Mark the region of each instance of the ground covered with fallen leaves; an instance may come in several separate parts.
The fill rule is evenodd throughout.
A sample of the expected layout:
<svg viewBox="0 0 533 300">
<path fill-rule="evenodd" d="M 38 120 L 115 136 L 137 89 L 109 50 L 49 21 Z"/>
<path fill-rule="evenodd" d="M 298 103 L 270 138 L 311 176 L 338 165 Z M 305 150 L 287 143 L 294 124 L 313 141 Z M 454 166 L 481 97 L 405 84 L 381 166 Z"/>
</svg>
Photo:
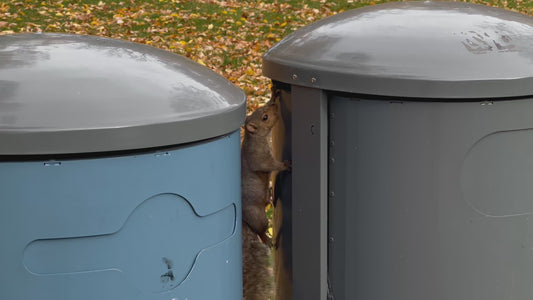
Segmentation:
<svg viewBox="0 0 533 300">
<path fill-rule="evenodd" d="M 227 1 L 205 0 L 194 1 L 182 0 L 148 0 L 144 1 L 128 0 L 47 0 L 43 1 L 21 0 L 0 0 L 0 34 L 9 34 L 23 32 L 57 32 L 98 35 L 126 40 L 150 45 L 171 51 L 187 57 L 216 71 L 244 90 L 248 96 L 248 108 L 252 110 L 269 98 L 269 80 L 261 75 L 261 57 L 270 48 L 288 34 L 310 23 L 346 10 L 391 1 L 381 0 L 348 0 L 332 1 L 318 0 L 296 1 Z M 481 3 L 513 10 L 523 13 L 533 15 L 533 0 L 468 0 L 468 2 Z"/>
</svg>

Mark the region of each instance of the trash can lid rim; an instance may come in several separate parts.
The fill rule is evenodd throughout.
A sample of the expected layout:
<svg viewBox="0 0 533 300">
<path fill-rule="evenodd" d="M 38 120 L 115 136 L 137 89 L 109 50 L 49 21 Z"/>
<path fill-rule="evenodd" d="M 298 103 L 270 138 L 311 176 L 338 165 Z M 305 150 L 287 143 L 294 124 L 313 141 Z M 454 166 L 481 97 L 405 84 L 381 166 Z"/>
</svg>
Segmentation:
<svg viewBox="0 0 533 300">
<path fill-rule="evenodd" d="M 0 155 L 33 155 L 89 153 L 141 149 L 177 145 L 217 137 L 239 129 L 244 121 L 246 107 L 246 97 L 244 92 L 213 71 L 179 55 L 149 46 L 126 41 L 94 36 L 44 33 L 40 34 L 17 34 L 0 36 L 0 141 Z"/>
<path fill-rule="evenodd" d="M 482 98 L 519 97 L 533 95 L 533 18 L 514 12 L 482 5 L 452 2 L 438 2 L 424 1 L 380 4 L 344 12 L 309 25 L 293 33 L 271 48 L 263 57 L 263 73 L 272 79 L 292 84 L 346 92 L 390 96 L 433 98 Z"/>
</svg>

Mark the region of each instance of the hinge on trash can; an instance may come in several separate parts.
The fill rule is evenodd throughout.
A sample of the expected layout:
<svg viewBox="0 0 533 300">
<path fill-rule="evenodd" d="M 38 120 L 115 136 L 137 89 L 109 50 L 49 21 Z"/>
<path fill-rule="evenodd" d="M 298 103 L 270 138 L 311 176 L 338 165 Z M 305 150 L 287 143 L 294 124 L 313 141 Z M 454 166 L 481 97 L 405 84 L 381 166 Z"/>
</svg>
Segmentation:
<svg viewBox="0 0 533 300">
<path fill-rule="evenodd" d="M 52 166 L 57 167 L 61 166 L 61 162 L 52 160 L 50 161 L 44 162 L 44 166 L 46 167 L 50 167 Z"/>
</svg>

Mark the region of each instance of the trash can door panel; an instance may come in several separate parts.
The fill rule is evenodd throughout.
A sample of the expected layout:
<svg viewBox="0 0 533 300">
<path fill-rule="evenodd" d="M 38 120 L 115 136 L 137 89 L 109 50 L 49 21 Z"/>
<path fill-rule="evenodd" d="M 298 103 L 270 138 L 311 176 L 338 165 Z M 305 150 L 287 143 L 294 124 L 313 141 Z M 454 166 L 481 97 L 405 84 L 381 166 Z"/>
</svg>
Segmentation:
<svg viewBox="0 0 533 300">
<path fill-rule="evenodd" d="M 530 299 L 533 289 L 529 283 L 533 278 L 533 259 L 530 252 L 533 242 L 531 212 L 522 196 L 528 194 L 530 184 L 523 181 L 533 176 L 533 168 L 528 168 L 530 160 L 527 150 L 533 147 L 530 131 L 533 127 L 533 100 L 523 100 L 488 102 L 436 102 L 373 100 L 337 97 L 330 97 L 330 154 L 329 179 L 330 198 L 329 223 L 330 246 L 329 251 L 329 272 L 334 296 L 343 299 L 374 299 L 391 300 L 432 299 L 438 300 L 461 299 L 497 300 L 512 297 L 523 300 Z M 503 210 L 503 214 L 490 215 L 478 209 L 482 204 L 492 211 Z"/>
<path fill-rule="evenodd" d="M 484 137 L 477 142 L 467 154 L 461 173 L 461 185 L 465 200 L 480 214 L 490 217 L 507 217 L 533 214 L 533 204 L 531 200 L 533 193 L 533 171 L 533 130 L 529 129 L 506 131 L 497 132 Z"/>
<path fill-rule="evenodd" d="M 140 290 L 153 292 L 161 292 L 171 290 L 180 284 L 191 271 L 197 254 L 202 250 L 231 237 L 235 230 L 235 206 L 231 205 L 220 211 L 204 217 L 197 216 L 185 199 L 173 194 L 160 194 L 146 200 L 133 211 L 119 231 L 113 234 L 93 236 L 36 240 L 29 244 L 24 250 L 24 265 L 27 270 L 38 275 L 71 275 L 82 272 L 111 271 L 118 270 Z M 156 263 L 153 257 L 160 257 L 160 262 Z M 184 231 L 188 227 L 194 228 L 194 230 Z M 130 255 L 123 255 L 126 251 Z"/>
</svg>

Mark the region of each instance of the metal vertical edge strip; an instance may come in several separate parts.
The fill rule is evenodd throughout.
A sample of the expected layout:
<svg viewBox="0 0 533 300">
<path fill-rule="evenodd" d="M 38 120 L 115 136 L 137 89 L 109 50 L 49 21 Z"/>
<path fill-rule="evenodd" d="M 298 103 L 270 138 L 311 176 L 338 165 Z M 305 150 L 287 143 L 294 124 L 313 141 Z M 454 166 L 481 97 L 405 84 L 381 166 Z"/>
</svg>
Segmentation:
<svg viewBox="0 0 533 300">
<path fill-rule="evenodd" d="M 292 157 L 293 195 L 293 223 L 293 300 L 327 300 L 327 208 L 327 198 L 328 136 L 327 98 L 325 91 L 317 89 L 298 86 L 292 86 L 292 93 L 293 133 L 292 137 L 293 153 Z"/>
<path fill-rule="evenodd" d="M 328 199 L 327 206 L 328 210 L 327 229 L 328 233 L 327 240 L 327 278 L 327 300 L 335 300 L 332 283 L 331 268 L 331 257 L 335 244 L 335 239 L 330 222 L 330 214 L 333 212 L 332 207 L 335 203 L 335 179 L 332 170 L 335 160 L 335 138 L 334 134 L 335 130 L 335 115 L 331 108 L 331 99 L 328 99 L 327 107 L 328 113 L 328 168 L 327 172 L 328 176 Z"/>
</svg>

